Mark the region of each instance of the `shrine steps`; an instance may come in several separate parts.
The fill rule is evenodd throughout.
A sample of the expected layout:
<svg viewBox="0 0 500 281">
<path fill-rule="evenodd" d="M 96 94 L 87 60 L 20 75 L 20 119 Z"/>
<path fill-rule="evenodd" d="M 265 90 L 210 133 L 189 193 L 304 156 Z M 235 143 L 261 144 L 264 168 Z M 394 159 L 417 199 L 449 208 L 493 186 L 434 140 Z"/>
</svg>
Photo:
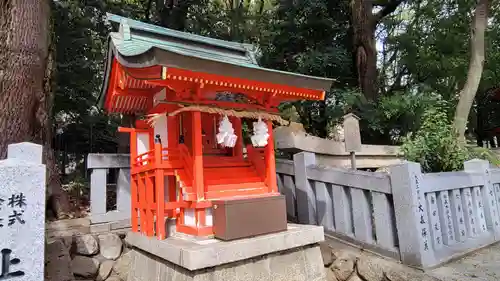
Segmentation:
<svg viewBox="0 0 500 281">
<path fill-rule="evenodd" d="M 213 165 L 205 166 L 203 171 L 205 187 L 205 199 L 209 200 L 233 197 L 238 196 L 257 195 L 265 193 L 268 189 L 263 179 L 249 162 L 243 161 L 237 163 L 231 163 L 230 167 L 221 163 L 219 167 Z M 192 187 L 192 178 L 187 174 L 185 170 L 176 170 L 176 177 L 180 187 L 184 189 L 187 196 L 187 200 L 194 196 L 194 191 Z"/>
</svg>

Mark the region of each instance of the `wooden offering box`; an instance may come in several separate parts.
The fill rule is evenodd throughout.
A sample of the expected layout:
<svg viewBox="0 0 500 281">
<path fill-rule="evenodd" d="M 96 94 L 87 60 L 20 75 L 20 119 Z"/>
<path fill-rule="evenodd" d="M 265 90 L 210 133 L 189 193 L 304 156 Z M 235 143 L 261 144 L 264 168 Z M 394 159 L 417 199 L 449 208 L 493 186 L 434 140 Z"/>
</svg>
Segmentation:
<svg viewBox="0 0 500 281">
<path fill-rule="evenodd" d="M 213 201 L 213 225 L 215 238 L 226 241 L 231 240 L 278 232 L 287 231 L 287 222 L 285 196 L 280 195 L 276 196 L 270 196 L 241 199 L 237 199 L 219 200 Z"/>
</svg>

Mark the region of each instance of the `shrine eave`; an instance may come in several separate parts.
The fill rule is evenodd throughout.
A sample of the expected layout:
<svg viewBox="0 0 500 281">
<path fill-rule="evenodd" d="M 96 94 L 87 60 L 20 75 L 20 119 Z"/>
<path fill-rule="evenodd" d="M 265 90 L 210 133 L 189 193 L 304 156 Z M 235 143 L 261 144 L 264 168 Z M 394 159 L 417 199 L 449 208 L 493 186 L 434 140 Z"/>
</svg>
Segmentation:
<svg viewBox="0 0 500 281">
<path fill-rule="evenodd" d="M 265 68 L 259 66 L 255 57 L 257 49 L 252 45 L 220 40 L 172 30 L 140 22 L 114 15 L 108 14 L 108 21 L 119 24 L 119 31 L 110 33 L 108 49 L 108 58 L 105 73 L 105 79 L 100 100 L 100 105 L 104 103 L 109 81 L 109 76 L 111 72 L 111 63 L 115 58 L 120 65 L 129 68 L 146 68 L 156 66 L 163 66 L 167 68 L 183 69 L 195 72 L 211 74 L 228 77 L 255 81 L 318 91 L 329 91 L 334 80 L 326 78 L 316 77 Z"/>
<path fill-rule="evenodd" d="M 287 72 L 263 68 L 256 65 L 244 65 L 210 59 L 202 58 L 167 50 L 153 48 L 141 54 L 134 56 L 125 56 L 113 46 L 109 46 L 112 48 L 114 56 L 122 66 L 133 68 L 144 68 L 158 65 L 175 68 L 224 76 L 271 83 L 309 89 L 326 91 L 330 90 L 333 81 L 332 79 L 322 78 Z"/>
</svg>

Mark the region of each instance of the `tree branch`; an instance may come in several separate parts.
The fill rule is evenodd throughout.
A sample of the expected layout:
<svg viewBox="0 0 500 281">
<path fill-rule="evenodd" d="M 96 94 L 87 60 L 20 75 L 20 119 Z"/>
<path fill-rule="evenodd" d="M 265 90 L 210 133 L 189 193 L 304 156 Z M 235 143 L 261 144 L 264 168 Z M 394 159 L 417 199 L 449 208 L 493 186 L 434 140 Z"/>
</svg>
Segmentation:
<svg viewBox="0 0 500 281">
<path fill-rule="evenodd" d="M 385 4 L 381 4 L 378 6 L 383 6 L 382 10 L 381 10 L 374 15 L 373 19 L 375 24 L 376 24 L 386 16 L 390 14 L 395 11 L 400 4 L 404 2 L 404 0 L 391 0 L 389 1 L 385 1 L 384 0 Z"/>
<path fill-rule="evenodd" d="M 407 88 L 409 86 L 408 83 L 406 85 L 402 85 L 402 80 L 404 76 L 409 74 L 407 67 L 405 66 L 393 77 L 391 78 L 395 81 L 394 82 L 388 90 L 387 92 L 390 94 L 396 91 L 403 90 Z"/>
</svg>

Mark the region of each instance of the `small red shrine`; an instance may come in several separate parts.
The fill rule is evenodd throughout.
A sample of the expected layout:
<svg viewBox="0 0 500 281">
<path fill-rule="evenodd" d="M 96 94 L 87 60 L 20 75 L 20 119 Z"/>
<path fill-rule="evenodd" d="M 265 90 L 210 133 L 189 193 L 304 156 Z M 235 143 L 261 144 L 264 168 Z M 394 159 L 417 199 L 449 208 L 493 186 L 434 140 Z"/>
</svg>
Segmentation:
<svg viewBox="0 0 500 281">
<path fill-rule="evenodd" d="M 164 222 L 168 218 L 176 218 L 176 231 L 197 236 L 213 235 L 212 212 L 212 201 L 217 199 L 238 198 L 247 198 L 255 196 L 274 196 L 279 194 L 276 181 L 274 147 L 272 132 L 272 122 L 283 122 L 276 107 L 282 102 L 301 100 L 324 100 L 325 91 L 330 89 L 333 80 L 267 69 L 257 65 L 256 55 L 258 50 L 252 45 L 224 41 L 176 31 L 109 14 L 107 20 L 119 30 L 110 34 L 107 61 L 101 104 L 108 113 L 132 114 L 143 118 L 137 121 L 134 128 L 120 128 L 119 131 L 130 133 L 132 231 L 163 239 L 167 236 Z M 246 146 L 246 156 L 244 150 L 242 119 L 256 121 L 254 125 L 267 132 L 261 133 L 260 140 Z M 221 132 L 221 127 L 230 127 L 227 131 Z M 258 147 L 258 143 L 263 141 L 266 146 Z"/>
</svg>

